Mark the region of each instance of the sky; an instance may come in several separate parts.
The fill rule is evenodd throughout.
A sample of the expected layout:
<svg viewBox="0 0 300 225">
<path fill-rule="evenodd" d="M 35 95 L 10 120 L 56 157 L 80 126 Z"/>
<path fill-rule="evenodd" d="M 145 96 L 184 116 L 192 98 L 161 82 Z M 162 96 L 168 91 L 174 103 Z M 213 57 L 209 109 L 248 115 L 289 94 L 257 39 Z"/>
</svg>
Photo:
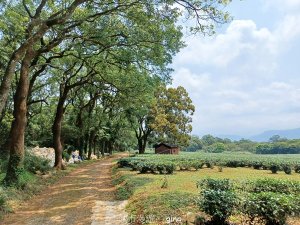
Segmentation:
<svg viewBox="0 0 300 225">
<path fill-rule="evenodd" d="M 236 135 L 247 137 L 269 130 L 291 129 L 300 127 L 300 12 L 300 0 L 233 0 L 230 6 L 226 8 L 234 18 L 231 22 L 217 29 L 216 35 L 209 37 L 204 37 L 200 35 L 185 37 L 186 47 L 177 54 L 173 61 L 172 68 L 175 70 L 173 74 L 173 86 L 182 86 L 186 88 L 196 108 L 193 118 L 193 134 L 201 136 L 205 134 L 220 135 Z"/>
</svg>

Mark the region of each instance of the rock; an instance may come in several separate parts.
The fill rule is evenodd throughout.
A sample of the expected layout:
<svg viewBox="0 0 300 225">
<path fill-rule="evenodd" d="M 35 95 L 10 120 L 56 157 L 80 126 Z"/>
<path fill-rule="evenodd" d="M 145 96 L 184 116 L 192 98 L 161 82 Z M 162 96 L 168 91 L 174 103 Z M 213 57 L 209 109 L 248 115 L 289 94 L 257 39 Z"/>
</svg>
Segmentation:
<svg viewBox="0 0 300 225">
<path fill-rule="evenodd" d="M 40 175 L 42 175 L 42 172 L 38 170 L 39 171 L 35 171 L 35 174 Z"/>
<path fill-rule="evenodd" d="M 97 159 L 97 156 L 93 154 L 91 156 L 92 161 L 93 160 Z"/>
<path fill-rule="evenodd" d="M 47 179 L 52 176 L 50 174 L 46 174 L 41 176 L 43 179 Z"/>
<path fill-rule="evenodd" d="M 46 159 L 50 161 L 49 165 L 52 167 L 54 166 L 55 158 L 55 152 L 53 148 L 41 148 L 38 146 L 36 146 L 36 147 L 30 150 L 30 153 L 35 155 Z"/>
</svg>

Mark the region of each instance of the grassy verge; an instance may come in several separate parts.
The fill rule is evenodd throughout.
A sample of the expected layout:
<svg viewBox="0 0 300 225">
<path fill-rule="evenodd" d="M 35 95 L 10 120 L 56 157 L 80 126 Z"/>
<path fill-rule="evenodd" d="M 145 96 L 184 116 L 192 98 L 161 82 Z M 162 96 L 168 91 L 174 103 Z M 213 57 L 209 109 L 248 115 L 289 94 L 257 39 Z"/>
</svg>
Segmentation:
<svg viewBox="0 0 300 225">
<path fill-rule="evenodd" d="M 126 200 L 130 198 L 138 188 L 142 187 L 148 183 L 152 182 L 153 179 L 149 178 L 139 177 L 133 175 L 135 174 L 126 173 L 122 173 L 116 168 L 118 167 L 113 167 L 113 184 L 118 187 L 117 188 L 117 196 L 116 196 L 118 200 Z"/>
</svg>

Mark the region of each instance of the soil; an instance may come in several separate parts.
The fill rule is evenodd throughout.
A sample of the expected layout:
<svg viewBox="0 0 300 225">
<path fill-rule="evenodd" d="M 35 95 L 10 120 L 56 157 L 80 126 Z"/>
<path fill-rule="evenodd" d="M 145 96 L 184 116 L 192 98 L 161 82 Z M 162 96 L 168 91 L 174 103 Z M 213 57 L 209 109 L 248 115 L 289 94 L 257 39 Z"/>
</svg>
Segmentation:
<svg viewBox="0 0 300 225">
<path fill-rule="evenodd" d="M 115 188 L 112 183 L 111 170 L 115 158 L 121 156 L 115 156 L 79 168 L 73 171 L 68 175 L 64 177 L 56 183 L 49 187 L 43 192 L 24 203 L 18 208 L 16 212 L 8 215 L 4 217 L 0 224 L 11 225 L 85 225 L 90 224 L 95 225 L 126 224 L 126 215 L 124 208 L 127 202 L 115 201 Z"/>
</svg>

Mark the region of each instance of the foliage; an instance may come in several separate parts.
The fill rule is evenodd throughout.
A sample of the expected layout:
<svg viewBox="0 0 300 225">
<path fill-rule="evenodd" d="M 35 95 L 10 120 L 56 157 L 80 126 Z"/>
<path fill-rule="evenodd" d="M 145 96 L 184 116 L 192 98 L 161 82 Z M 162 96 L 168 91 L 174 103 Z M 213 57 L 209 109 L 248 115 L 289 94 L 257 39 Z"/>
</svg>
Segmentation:
<svg viewBox="0 0 300 225">
<path fill-rule="evenodd" d="M 295 168 L 298 172 L 297 167 L 299 164 L 300 158 L 294 157 L 294 155 L 265 155 L 262 157 L 258 155 L 252 154 L 233 154 L 235 155 L 224 153 L 200 153 L 189 153 L 177 155 L 169 155 L 151 154 L 147 155 L 130 157 L 121 159 L 118 161 L 120 167 L 129 167 L 134 170 L 138 170 L 143 173 L 149 172 L 158 173 L 156 172 L 162 173 L 167 167 L 173 170 L 197 170 L 203 168 L 204 165 L 209 168 L 213 168 L 214 165 L 217 166 L 237 168 L 238 167 L 252 167 L 256 169 L 272 170 L 272 172 L 276 173 L 283 170 L 286 168 Z M 288 169 L 285 169 L 289 173 Z"/>
<path fill-rule="evenodd" d="M 224 139 L 210 135 L 205 135 L 201 138 L 194 135 L 190 141 L 188 146 L 182 150 L 186 151 L 190 151 L 192 152 L 196 151 L 213 152 L 217 153 L 218 152 L 230 151 L 233 152 L 249 152 L 259 154 L 300 154 L 300 140 L 298 139 L 290 140 L 283 138 L 275 136 L 276 137 L 271 137 L 270 142 L 256 142 L 244 139 L 237 141 L 233 141 L 226 138 Z"/>
<path fill-rule="evenodd" d="M 249 184 L 249 189 L 246 189 L 250 192 L 246 196 L 244 204 L 244 210 L 242 209 L 249 217 L 253 219 L 256 218 L 263 221 L 265 224 L 270 225 L 272 224 L 277 225 L 285 225 L 288 215 L 295 215 L 299 213 L 299 199 L 298 194 L 300 190 L 300 182 L 282 180 L 268 179 L 259 179 Z"/>
<path fill-rule="evenodd" d="M 256 148 L 256 153 L 259 154 L 299 154 L 300 152 L 300 141 L 298 140 L 285 140 L 279 139 L 281 140 L 270 142 L 272 143 L 267 143 L 259 144 Z"/>
<path fill-rule="evenodd" d="M 272 163 L 269 167 L 272 173 L 275 174 L 281 169 L 280 165 L 278 164 L 274 164 Z"/>
<path fill-rule="evenodd" d="M 257 193 L 251 193 L 246 200 L 245 205 L 245 211 L 249 216 L 251 218 L 258 218 L 263 221 L 264 221 L 266 225 L 282 225 L 286 224 L 287 216 L 292 215 L 299 210 L 299 206 L 294 204 L 298 204 L 294 200 L 294 196 L 292 195 L 280 194 L 272 192 L 261 192 Z"/>
<path fill-rule="evenodd" d="M 71 156 L 70 155 L 67 151 L 63 151 L 62 155 L 63 153 L 63 159 L 64 159 L 68 162 Z"/>
<path fill-rule="evenodd" d="M 0 118 L 1 132 L 0 141 L 4 142 L 11 130 L 21 134 L 11 136 L 12 142 L 19 144 L 9 146 L 11 154 L 15 154 L 14 160 L 9 161 L 7 177 L 15 177 L 10 180 L 17 180 L 18 174 L 17 167 L 23 167 L 25 146 L 41 145 L 49 147 L 54 146 L 56 154 L 61 154 L 63 145 L 72 145 L 80 149 L 80 155 L 86 154 L 90 156 L 92 151 L 104 153 L 112 153 L 113 149 L 122 150 L 128 147 L 132 148 L 134 133 L 130 131 L 125 113 L 128 101 L 144 100 L 147 95 L 140 95 L 149 81 L 154 83 L 158 81 L 163 85 L 170 83 L 172 57 L 184 46 L 183 37 L 183 29 L 179 22 L 184 14 L 187 19 L 196 21 L 196 26 L 187 25 L 192 33 L 213 34 L 217 24 L 222 24 L 230 20 L 229 14 L 223 9 L 230 1 L 210 0 L 209 4 L 197 0 L 183 1 L 146 1 L 120 2 L 80 0 L 76 1 L 45 1 L 27 0 L 22 2 L 16 1 L 0 1 L 0 49 L 2 53 L 0 57 Z M 185 136 L 181 141 L 185 142 L 191 129 L 189 122 L 179 112 L 178 121 L 170 126 L 174 137 Z M 6 115 L 17 118 L 11 126 Z M 60 162 L 55 162 L 58 170 L 61 164 L 61 157 L 55 157 Z M 184 88 L 175 89 L 185 97 Z M 184 109 L 173 108 L 177 113 Z M 53 131 L 53 144 L 50 135 Z M 189 98 L 184 98 L 188 104 Z M 134 128 L 138 129 L 136 123 Z M 26 121 L 28 126 L 26 131 Z"/>
<path fill-rule="evenodd" d="M 1 214 L 5 214 L 6 213 L 12 212 L 12 210 L 7 201 L 8 201 L 9 198 L 8 194 L 4 188 L 0 187 L 0 220 L 1 218 Z"/>
<path fill-rule="evenodd" d="M 294 206 L 299 206 L 299 186 L 300 177 L 296 174 L 287 176 L 282 172 L 277 175 L 272 175 L 269 171 L 255 170 L 246 167 L 244 168 L 227 168 L 220 174 L 217 169 L 204 169 L 198 172 L 194 171 L 191 167 L 191 171 L 177 172 L 172 175 L 168 176 L 168 189 L 162 189 L 160 187 L 164 180 L 164 176 L 158 176 L 154 174 L 142 174 L 132 171 L 128 168 L 119 169 L 119 172 L 126 175 L 126 181 L 137 178 L 144 179 L 152 179 L 151 183 L 147 183 L 135 190 L 128 204 L 128 211 L 135 215 L 145 216 L 156 212 L 160 215 L 164 212 L 174 215 L 183 215 L 182 218 L 186 218 L 187 213 L 192 218 L 196 215 L 200 215 L 204 219 L 202 224 L 214 224 L 207 221 L 209 217 L 199 210 L 199 207 L 193 203 L 199 193 L 199 189 L 202 190 L 201 184 L 197 190 L 195 183 L 201 179 L 206 179 L 209 177 L 222 180 L 226 178 L 231 180 L 231 187 L 238 197 L 240 203 L 235 209 L 232 216 L 228 220 L 228 224 L 248 224 L 251 215 L 246 214 L 245 207 L 245 203 L 251 193 L 272 192 L 281 195 L 294 195 Z M 157 196 L 163 193 L 186 192 L 191 199 L 190 201 L 191 205 L 180 209 L 181 212 L 173 211 L 163 202 L 158 205 L 159 200 Z M 246 155 L 222 154 L 212 154 L 188 153 L 183 153 L 177 156 L 169 155 L 149 155 L 130 157 L 133 161 L 142 158 L 148 158 L 154 161 L 165 158 L 165 160 L 171 161 L 179 156 L 184 156 L 187 160 L 190 155 L 192 159 L 198 156 L 213 158 L 218 155 L 218 159 L 222 158 L 233 157 L 236 159 Z M 269 156 L 265 155 L 263 157 L 267 158 L 269 157 L 274 158 L 282 157 L 281 161 L 300 160 L 294 155 Z M 298 221 L 298 212 L 294 210 L 296 218 L 292 218 L 293 214 L 288 216 L 291 221 Z M 251 224 L 264 224 L 265 220 L 259 223 L 257 216 Z M 152 195 L 156 199 L 155 203 L 148 204 L 148 199 L 152 199 Z M 223 185 L 219 185 L 219 189 L 226 189 L 226 183 Z M 164 218 L 155 224 L 164 223 Z M 256 160 L 256 154 L 247 157 L 253 156 L 253 159 Z M 267 179 L 257 179 L 265 176 Z M 123 163 L 129 163 L 125 159 Z M 214 182 L 211 187 L 216 186 Z M 163 201 L 170 201 L 173 199 L 165 200 Z M 192 219 L 189 222 L 195 221 Z"/>
<path fill-rule="evenodd" d="M 149 126 L 155 131 L 155 134 L 160 142 L 164 142 L 171 143 L 182 146 L 186 146 L 190 138 L 190 133 L 192 130 L 192 126 L 191 124 L 192 120 L 191 116 L 194 114 L 195 108 L 187 92 L 184 87 L 180 86 L 176 88 L 168 88 L 162 85 L 157 88 L 155 94 L 156 104 L 153 106 L 152 113 L 153 120 Z"/>
<path fill-rule="evenodd" d="M 203 143 L 201 139 L 196 135 L 192 135 L 190 140 L 189 145 L 183 148 L 183 151 L 192 152 L 194 152 L 202 149 L 203 147 Z"/>
<path fill-rule="evenodd" d="M 136 177 L 137 178 L 131 178 L 131 176 L 129 175 L 122 175 L 118 174 L 118 172 L 115 167 L 113 170 L 113 183 L 116 187 L 117 185 L 116 198 L 119 200 L 124 200 L 128 199 L 132 196 L 136 189 L 152 181 L 152 179 L 144 179 Z"/>
<path fill-rule="evenodd" d="M 136 218 L 140 216 L 144 218 L 148 218 L 150 220 L 147 222 L 154 224 L 160 224 L 160 220 L 165 223 L 167 218 L 171 216 L 176 217 L 174 216 L 181 218 L 182 223 L 186 215 L 181 212 L 187 209 L 192 210 L 196 205 L 195 200 L 196 196 L 186 192 L 182 191 L 169 191 L 171 192 L 160 193 L 154 194 L 148 193 L 147 192 L 148 196 L 142 195 L 138 196 L 138 198 L 133 198 L 127 208 L 128 208 L 132 217 Z M 134 225 L 136 221 L 132 221 Z"/>
<path fill-rule="evenodd" d="M 225 222 L 235 209 L 238 203 L 238 198 L 234 191 L 233 186 L 228 179 L 219 180 L 210 178 L 199 181 L 197 186 L 201 188 L 201 194 L 199 199 L 198 204 L 203 211 L 213 217 L 211 220 L 213 224 L 227 224 Z"/>
<path fill-rule="evenodd" d="M 282 166 L 283 170 L 286 174 L 291 174 L 292 172 L 292 166 L 287 164 L 283 164 Z"/>
<path fill-rule="evenodd" d="M 296 164 L 294 167 L 296 173 L 300 173 L 300 164 Z"/>
<path fill-rule="evenodd" d="M 1 148 L 5 142 L 5 141 L 8 136 L 8 135 L 13 117 L 10 113 L 5 113 L 5 114 L 1 121 L 0 122 L 0 150 Z"/>
<path fill-rule="evenodd" d="M 265 192 L 269 192 L 285 194 L 296 194 L 300 192 L 300 182 L 295 181 L 283 180 L 270 179 L 264 178 L 266 179 L 258 179 L 253 182 L 250 182 L 248 191 L 256 193 Z"/>
<path fill-rule="evenodd" d="M 34 173 L 37 171 L 39 171 L 43 173 L 47 173 L 46 172 L 51 170 L 52 169 L 50 165 L 49 166 L 50 161 L 46 159 L 42 158 L 32 154 L 27 151 L 25 155 L 24 164 L 25 169 L 30 172 L 33 173 Z"/>
</svg>

